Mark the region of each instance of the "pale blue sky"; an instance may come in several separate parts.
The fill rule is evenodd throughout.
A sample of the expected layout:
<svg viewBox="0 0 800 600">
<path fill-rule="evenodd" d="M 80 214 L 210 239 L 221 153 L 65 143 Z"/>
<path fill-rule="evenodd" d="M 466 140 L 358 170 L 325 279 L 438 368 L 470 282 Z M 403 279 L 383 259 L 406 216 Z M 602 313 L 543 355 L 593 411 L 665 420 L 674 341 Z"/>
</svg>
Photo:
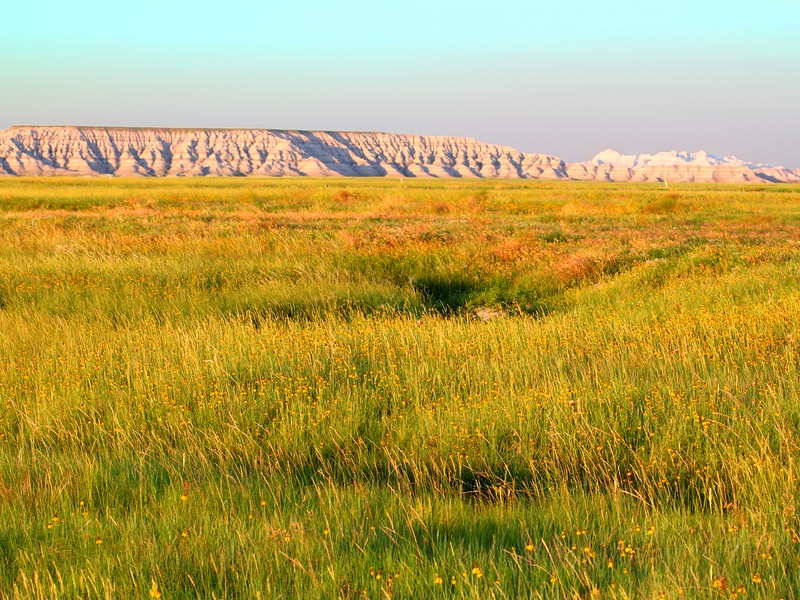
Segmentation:
<svg viewBox="0 0 800 600">
<path fill-rule="evenodd" d="M 218 4 L 167 0 L 127 3 L 42 0 L 36 3 L 13 2 L 4 7 L 0 27 L 0 128 L 15 124 L 79 124 L 370 130 L 468 136 L 580 161 L 609 146 L 630 153 L 677 149 L 736 154 L 746 159 L 800 168 L 800 0 L 723 1 L 673 0 L 659 3 L 625 0 L 540 2 L 511 0 L 501 3 L 410 0 L 395 4 L 349 0 L 276 3 L 234 0 Z"/>
</svg>

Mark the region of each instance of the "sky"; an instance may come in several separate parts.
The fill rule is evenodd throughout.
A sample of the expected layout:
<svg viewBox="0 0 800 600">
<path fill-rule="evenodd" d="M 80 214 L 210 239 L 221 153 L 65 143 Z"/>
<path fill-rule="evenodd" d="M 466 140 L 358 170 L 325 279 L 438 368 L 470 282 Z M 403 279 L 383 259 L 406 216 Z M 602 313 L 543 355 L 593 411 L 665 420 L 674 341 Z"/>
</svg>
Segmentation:
<svg viewBox="0 0 800 600">
<path fill-rule="evenodd" d="M 139 0 L 130 4 L 91 0 L 43 0 L 7 3 L 0 20 L 0 129 L 16 124 L 187 127 L 240 127 L 366 131 L 465 136 L 526 151 L 554 154 L 568 161 L 586 160 L 607 147 L 628 153 L 702 149 L 712 153 L 797 168 L 800 160 L 800 0 L 553 1 L 413 0 L 397 3 L 357 0 L 288 2 L 232 0 L 216 4 L 178 0 Z"/>
</svg>

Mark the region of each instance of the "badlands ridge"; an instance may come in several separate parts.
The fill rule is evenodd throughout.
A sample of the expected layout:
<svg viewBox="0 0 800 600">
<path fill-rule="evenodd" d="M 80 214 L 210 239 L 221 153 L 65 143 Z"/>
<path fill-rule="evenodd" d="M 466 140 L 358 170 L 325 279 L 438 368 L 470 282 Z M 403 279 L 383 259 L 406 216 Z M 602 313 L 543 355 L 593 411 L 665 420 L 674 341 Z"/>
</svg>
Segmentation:
<svg viewBox="0 0 800 600">
<path fill-rule="evenodd" d="M 524 153 L 513 148 L 483 143 L 470 138 L 372 133 L 295 131 L 256 129 L 183 129 L 72 127 L 19 127 L 0 131 L 0 175 L 13 176 L 47 175 L 100 176 L 291 176 L 454 177 L 560 179 L 625 181 L 710 182 L 800 182 L 800 171 L 745 162 L 732 157 L 716 157 L 705 153 L 667 152 L 651 155 L 623 155 L 611 150 L 602 152 L 586 163 L 566 163 L 556 156 Z"/>
</svg>

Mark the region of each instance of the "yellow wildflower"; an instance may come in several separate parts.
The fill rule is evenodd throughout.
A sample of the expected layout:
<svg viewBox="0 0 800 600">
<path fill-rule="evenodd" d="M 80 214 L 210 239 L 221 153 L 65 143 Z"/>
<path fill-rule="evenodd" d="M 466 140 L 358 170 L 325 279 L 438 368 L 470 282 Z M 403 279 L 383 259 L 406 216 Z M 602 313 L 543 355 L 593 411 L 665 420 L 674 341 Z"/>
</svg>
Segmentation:
<svg viewBox="0 0 800 600">
<path fill-rule="evenodd" d="M 152 598 L 156 598 L 157 599 L 162 597 L 162 594 L 159 588 L 157 583 L 153 580 L 152 579 L 152 584 L 149 592 L 149 596 Z"/>
</svg>

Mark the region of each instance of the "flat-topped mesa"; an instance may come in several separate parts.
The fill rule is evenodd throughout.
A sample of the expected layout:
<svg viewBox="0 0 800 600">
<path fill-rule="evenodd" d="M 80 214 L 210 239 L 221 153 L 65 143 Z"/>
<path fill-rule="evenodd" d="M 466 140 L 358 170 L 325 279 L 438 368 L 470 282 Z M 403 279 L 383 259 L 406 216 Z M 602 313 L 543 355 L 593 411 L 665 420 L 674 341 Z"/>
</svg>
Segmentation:
<svg viewBox="0 0 800 600">
<path fill-rule="evenodd" d="M 800 171 L 743 161 L 731 156 L 719 157 L 703 152 L 662 152 L 655 154 L 625 155 L 610 149 L 602 152 L 589 161 L 569 164 L 552 155 L 524 153 L 510 147 L 483 143 L 470 138 L 410 135 L 373 132 L 332 132 L 260 129 L 194 129 L 49 126 L 16 126 L 0 132 L 0 176 L 62 175 L 85 176 L 291 176 L 452 177 L 560 179 L 621 181 L 698 182 L 800 182 Z"/>
<path fill-rule="evenodd" d="M 212 176 L 350 176 L 532 178 L 553 179 L 566 178 L 566 164 L 555 156 L 524 153 L 509 147 L 487 144 L 469 138 L 378 133 L 296 131 L 257 129 L 190 129 L 16 126 L 0 132 L 0 175 Z"/>
</svg>

